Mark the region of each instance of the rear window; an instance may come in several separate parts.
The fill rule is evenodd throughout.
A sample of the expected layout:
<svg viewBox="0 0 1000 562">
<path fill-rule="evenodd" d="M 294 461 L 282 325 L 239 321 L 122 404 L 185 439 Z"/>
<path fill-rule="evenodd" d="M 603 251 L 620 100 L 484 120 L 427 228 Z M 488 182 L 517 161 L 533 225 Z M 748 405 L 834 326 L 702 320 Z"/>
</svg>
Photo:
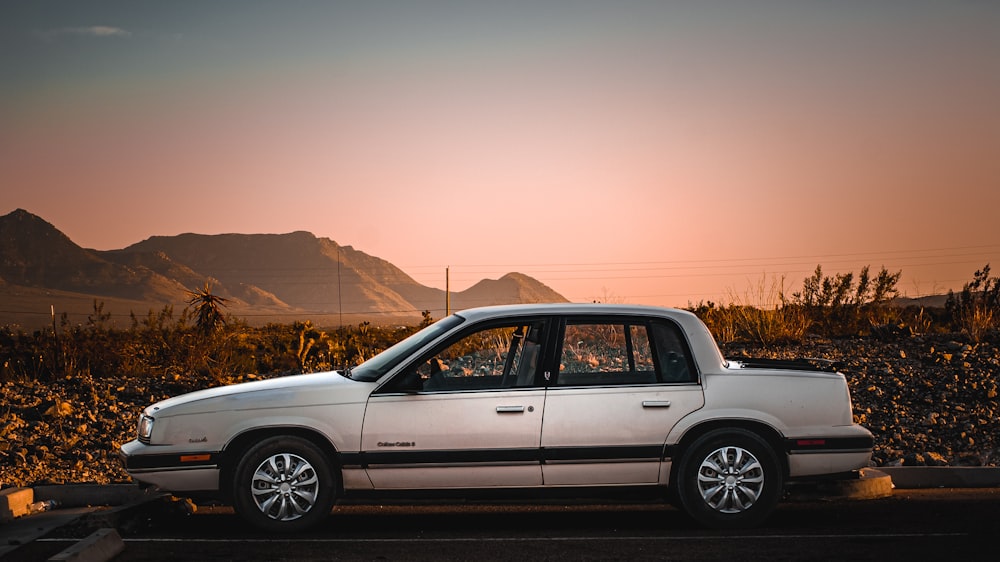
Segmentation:
<svg viewBox="0 0 1000 562">
<path fill-rule="evenodd" d="M 616 319 L 588 319 L 584 320 L 571 320 L 566 323 L 561 344 L 559 372 L 556 382 L 558 386 L 648 384 L 693 382 L 695 379 L 693 365 L 678 326 L 669 321 L 643 320 L 636 321 Z"/>
</svg>

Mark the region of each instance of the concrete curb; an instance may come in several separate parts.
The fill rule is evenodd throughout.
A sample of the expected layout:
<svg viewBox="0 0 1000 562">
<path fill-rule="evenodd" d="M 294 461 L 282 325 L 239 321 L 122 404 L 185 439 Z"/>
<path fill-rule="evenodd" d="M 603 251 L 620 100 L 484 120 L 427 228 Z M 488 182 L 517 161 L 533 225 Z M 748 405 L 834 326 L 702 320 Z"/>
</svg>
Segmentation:
<svg viewBox="0 0 1000 562">
<path fill-rule="evenodd" d="M 124 549 L 124 543 L 115 528 L 128 522 L 135 510 L 152 501 L 168 496 L 167 494 L 147 492 L 132 484 L 99 485 L 95 484 L 39 485 L 29 490 L 37 501 L 56 501 L 58 509 L 20 518 L 7 524 L 0 525 L 0 557 L 65 525 L 84 523 L 86 527 L 97 531 L 62 552 L 51 560 L 71 560 L 79 562 L 103 562 L 112 559 Z"/>
<path fill-rule="evenodd" d="M 891 496 L 894 487 L 891 477 L 877 469 L 866 468 L 854 473 L 854 477 L 849 478 L 809 480 L 789 483 L 786 487 L 786 499 L 792 501 L 841 500 L 864 500 L 882 498 Z"/>
<path fill-rule="evenodd" d="M 878 470 L 890 476 L 896 488 L 983 488 L 1000 487 L 1000 467 L 943 467 L 915 466 L 913 467 L 879 467 Z"/>
<path fill-rule="evenodd" d="M 0 523 L 5 523 L 29 514 L 31 511 L 31 504 L 35 501 L 32 488 L 7 488 L 0 491 Z"/>
<path fill-rule="evenodd" d="M 31 543 L 57 529 L 73 523 L 90 512 L 95 511 L 102 508 L 69 508 L 42 512 L 19 518 L 15 520 L 0 524 L 0 559 L 24 545 Z"/>
<path fill-rule="evenodd" d="M 35 501 L 55 500 L 62 507 L 106 506 L 119 506 L 139 502 L 164 495 L 146 491 L 133 484 L 113 484 L 109 485 L 89 484 L 67 484 L 63 485 L 43 485 L 34 487 Z"/>
<path fill-rule="evenodd" d="M 862 500 L 882 498 L 892 496 L 893 480 L 889 475 L 877 469 L 866 468 L 860 470 L 859 478 L 851 480 L 840 480 L 832 483 L 831 490 L 832 494 L 845 499 Z"/>
</svg>

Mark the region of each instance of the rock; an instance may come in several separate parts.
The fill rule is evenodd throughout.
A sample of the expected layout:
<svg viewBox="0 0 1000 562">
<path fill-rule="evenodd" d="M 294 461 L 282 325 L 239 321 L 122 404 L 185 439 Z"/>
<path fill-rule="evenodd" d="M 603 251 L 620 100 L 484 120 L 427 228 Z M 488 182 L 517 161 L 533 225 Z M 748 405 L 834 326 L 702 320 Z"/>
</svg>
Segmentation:
<svg viewBox="0 0 1000 562">
<path fill-rule="evenodd" d="M 925 462 L 928 466 L 943 466 L 948 465 L 948 461 L 941 454 L 934 452 L 928 452 L 923 455 Z"/>
<path fill-rule="evenodd" d="M 839 370 L 845 374 L 852 393 L 855 416 L 874 433 L 876 441 L 873 457 L 877 465 L 901 461 L 909 454 L 908 465 L 917 462 L 928 463 L 928 451 L 934 451 L 952 465 L 961 457 L 966 464 L 977 458 L 982 465 L 1000 466 L 1000 432 L 990 431 L 988 419 L 996 419 L 1000 355 L 995 344 L 966 345 L 946 336 L 930 334 L 924 336 L 900 339 L 888 345 L 881 340 L 860 338 L 829 342 L 822 351 L 807 344 L 776 349 L 741 344 L 740 349 L 746 356 L 790 359 L 805 356 L 841 360 Z M 956 363 L 955 356 L 963 352 L 965 357 Z M 909 358 L 920 357 L 919 364 Z"/>
</svg>

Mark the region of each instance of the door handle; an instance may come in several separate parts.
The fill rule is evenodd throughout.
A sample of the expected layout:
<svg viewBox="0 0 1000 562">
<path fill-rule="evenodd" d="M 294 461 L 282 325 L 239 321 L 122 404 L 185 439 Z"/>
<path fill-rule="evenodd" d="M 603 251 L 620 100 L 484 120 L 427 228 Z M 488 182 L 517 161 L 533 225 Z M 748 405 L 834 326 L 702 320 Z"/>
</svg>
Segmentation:
<svg viewBox="0 0 1000 562">
<path fill-rule="evenodd" d="M 497 406 L 496 409 L 497 413 L 523 413 L 525 409 L 524 406 Z"/>
<path fill-rule="evenodd" d="M 642 402 L 642 406 L 645 408 L 666 408 L 670 407 L 671 403 L 670 401 L 665 401 L 647 400 Z"/>
</svg>

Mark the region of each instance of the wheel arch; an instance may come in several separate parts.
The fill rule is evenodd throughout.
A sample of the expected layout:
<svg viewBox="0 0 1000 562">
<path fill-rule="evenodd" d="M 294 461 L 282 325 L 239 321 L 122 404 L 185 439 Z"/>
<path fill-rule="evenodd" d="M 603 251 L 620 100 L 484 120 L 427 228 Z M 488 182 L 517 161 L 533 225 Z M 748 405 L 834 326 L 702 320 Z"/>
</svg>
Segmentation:
<svg viewBox="0 0 1000 562">
<path fill-rule="evenodd" d="M 233 438 L 225 447 L 220 465 L 219 484 L 219 490 L 225 501 L 232 501 L 233 493 L 232 487 L 235 471 L 245 453 L 254 445 L 266 439 L 274 437 L 287 436 L 297 437 L 308 441 L 319 448 L 328 459 L 330 468 L 334 472 L 338 496 L 343 493 L 343 479 L 341 473 L 342 468 L 337 450 L 330 440 L 320 433 L 312 429 L 298 426 L 275 426 L 247 430 Z"/>
<path fill-rule="evenodd" d="M 672 462 L 669 485 L 671 490 L 676 490 L 677 464 L 684 456 L 693 444 L 704 435 L 718 430 L 739 429 L 751 432 L 763 439 L 772 449 L 780 465 L 783 479 L 787 479 L 790 473 L 788 455 L 785 449 L 783 437 L 779 431 L 770 425 L 756 420 L 740 419 L 717 419 L 715 420 L 707 420 L 689 428 L 683 435 L 678 443 L 670 447 L 670 455 Z"/>
</svg>

